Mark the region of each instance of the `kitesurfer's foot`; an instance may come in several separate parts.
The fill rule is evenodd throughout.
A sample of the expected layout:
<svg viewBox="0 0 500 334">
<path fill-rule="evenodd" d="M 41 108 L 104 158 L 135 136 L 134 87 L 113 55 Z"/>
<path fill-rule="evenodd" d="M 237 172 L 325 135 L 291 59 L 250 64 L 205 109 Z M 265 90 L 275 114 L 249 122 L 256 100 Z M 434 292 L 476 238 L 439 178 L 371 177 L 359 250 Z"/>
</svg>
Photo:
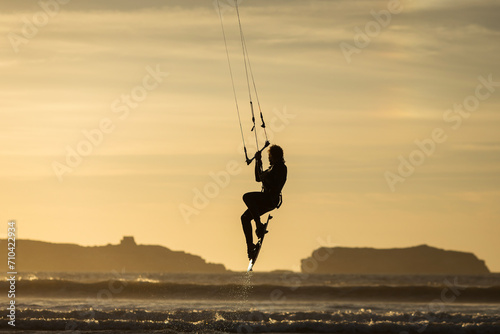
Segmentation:
<svg viewBox="0 0 500 334">
<path fill-rule="evenodd" d="M 249 259 L 252 259 L 254 255 L 256 247 L 256 245 L 255 245 L 252 243 L 253 244 L 247 245 L 247 254 Z"/>
<path fill-rule="evenodd" d="M 257 228 L 255 232 L 258 238 L 260 239 L 268 232 L 265 228 L 265 225 L 261 223 L 257 223 Z"/>
</svg>

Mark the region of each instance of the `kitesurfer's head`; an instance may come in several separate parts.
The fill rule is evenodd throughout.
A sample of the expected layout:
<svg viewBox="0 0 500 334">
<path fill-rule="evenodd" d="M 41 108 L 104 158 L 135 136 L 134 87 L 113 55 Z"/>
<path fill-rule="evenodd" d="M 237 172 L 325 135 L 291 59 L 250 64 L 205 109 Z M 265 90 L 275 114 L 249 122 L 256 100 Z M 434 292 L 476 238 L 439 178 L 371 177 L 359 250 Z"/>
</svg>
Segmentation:
<svg viewBox="0 0 500 334">
<path fill-rule="evenodd" d="M 276 145 L 272 145 L 269 149 L 269 162 L 272 166 L 273 165 L 281 163 L 284 163 L 284 155 L 283 150 L 280 146 Z"/>
</svg>

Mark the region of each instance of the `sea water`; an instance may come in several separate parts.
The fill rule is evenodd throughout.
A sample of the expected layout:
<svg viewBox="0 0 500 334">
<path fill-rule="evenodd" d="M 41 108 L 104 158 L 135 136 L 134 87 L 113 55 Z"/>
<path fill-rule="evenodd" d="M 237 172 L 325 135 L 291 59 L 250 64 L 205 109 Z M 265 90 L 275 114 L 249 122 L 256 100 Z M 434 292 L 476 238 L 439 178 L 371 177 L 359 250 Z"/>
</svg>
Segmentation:
<svg viewBox="0 0 500 334">
<path fill-rule="evenodd" d="M 16 333 L 71 331 L 75 333 L 155 333 L 185 332 L 212 333 L 500 333 L 500 274 L 474 276 L 348 275 L 316 275 L 286 272 L 266 273 L 190 274 L 150 274 L 128 273 L 122 270 L 111 273 L 26 273 L 19 276 L 16 295 Z M 3 321 L 0 330 L 14 329 Z M 5 290 L 8 282 L 4 281 L 0 283 Z"/>
</svg>

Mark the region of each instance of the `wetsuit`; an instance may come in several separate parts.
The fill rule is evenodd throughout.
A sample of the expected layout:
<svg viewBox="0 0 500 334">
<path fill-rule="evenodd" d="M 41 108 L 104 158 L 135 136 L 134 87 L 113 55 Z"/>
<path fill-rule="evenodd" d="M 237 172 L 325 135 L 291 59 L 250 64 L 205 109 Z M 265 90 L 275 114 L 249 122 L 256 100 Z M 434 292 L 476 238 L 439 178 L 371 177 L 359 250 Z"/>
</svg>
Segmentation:
<svg viewBox="0 0 500 334">
<path fill-rule="evenodd" d="M 257 182 L 262 182 L 263 188 L 262 192 L 250 192 L 243 195 L 243 200 L 248 208 L 241 217 L 242 224 L 245 235 L 246 241 L 248 247 L 253 246 L 253 240 L 251 220 L 254 219 L 258 229 L 261 224 L 260 219 L 261 215 L 274 209 L 278 206 L 282 189 L 287 179 L 287 168 L 283 161 L 270 166 L 267 170 L 262 171 L 262 161 L 257 158 L 255 168 L 255 177 Z"/>
</svg>

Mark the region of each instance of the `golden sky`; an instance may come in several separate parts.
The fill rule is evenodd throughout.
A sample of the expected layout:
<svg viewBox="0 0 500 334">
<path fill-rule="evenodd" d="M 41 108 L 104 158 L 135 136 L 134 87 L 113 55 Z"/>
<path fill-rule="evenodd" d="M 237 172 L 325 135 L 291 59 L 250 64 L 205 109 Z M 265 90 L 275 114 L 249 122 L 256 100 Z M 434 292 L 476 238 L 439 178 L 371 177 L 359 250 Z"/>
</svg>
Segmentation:
<svg viewBox="0 0 500 334">
<path fill-rule="evenodd" d="M 493 271 L 499 272 L 500 198 L 500 61 L 500 3 L 487 0 L 324 1 L 292 0 L 284 1 L 240 0 L 240 12 L 261 103 L 273 142 L 282 145 L 289 170 L 282 208 L 276 210 L 257 270 L 299 269 L 300 260 L 321 246 L 378 247 L 389 248 L 427 244 L 441 248 L 473 252 Z M 46 0 L 39 3 L 32 1 L 5 1 L 0 4 L 0 131 L 1 222 L 13 219 L 18 221 L 18 238 L 95 245 L 119 242 L 123 235 L 133 235 L 139 244 L 157 244 L 199 255 L 238 271 L 247 267 L 245 242 L 239 218 L 245 207 L 241 199 L 243 193 L 260 189 L 244 159 L 218 14 L 213 1 L 146 1 Z M 233 1 L 221 0 L 221 4 L 245 135 L 253 153 L 248 97 Z M 83 152 L 79 158 L 67 158 L 68 150 Z M 185 207 L 194 208 L 190 215 L 182 214 Z M 204 201 L 198 192 L 210 195 Z"/>
</svg>

